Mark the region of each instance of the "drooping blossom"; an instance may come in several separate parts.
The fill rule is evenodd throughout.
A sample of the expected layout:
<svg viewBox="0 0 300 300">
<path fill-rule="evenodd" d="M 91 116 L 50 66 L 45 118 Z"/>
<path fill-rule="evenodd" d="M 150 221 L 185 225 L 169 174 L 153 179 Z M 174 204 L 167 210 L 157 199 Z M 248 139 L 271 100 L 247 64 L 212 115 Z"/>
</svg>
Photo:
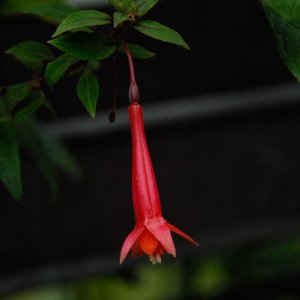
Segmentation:
<svg viewBox="0 0 300 300">
<path fill-rule="evenodd" d="M 173 240 L 171 235 L 171 231 L 176 233 L 196 245 L 198 245 L 196 241 L 176 227 L 167 222 L 162 216 L 160 199 L 155 176 L 146 140 L 142 111 L 142 107 L 138 103 L 134 102 L 128 107 L 131 128 L 133 153 L 132 151 L 132 194 L 136 223 L 133 230 L 127 237 L 122 247 L 120 257 L 120 264 L 124 261 L 131 249 L 133 257 L 143 253 L 149 256 L 150 261 L 154 264 L 161 263 L 161 258 L 162 254 L 167 253 L 176 257 L 176 251 Z"/>
</svg>

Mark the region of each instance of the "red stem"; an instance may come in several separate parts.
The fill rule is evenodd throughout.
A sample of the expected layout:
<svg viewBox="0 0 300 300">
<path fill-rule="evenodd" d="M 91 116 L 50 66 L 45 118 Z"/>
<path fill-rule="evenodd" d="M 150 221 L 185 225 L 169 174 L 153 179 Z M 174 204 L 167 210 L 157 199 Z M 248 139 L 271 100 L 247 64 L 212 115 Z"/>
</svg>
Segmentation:
<svg viewBox="0 0 300 300">
<path fill-rule="evenodd" d="M 131 103 L 138 103 L 139 101 L 139 89 L 137 83 L 136 84 L 135 71 L 132 56 L 129 49 L 128 45 L 121 39 L 119 39 L 119 40 L 122 45 L 124 49 L 124 51 L 127 57 L 129 67 L 130 75 L 130 79 L 131 83 L 129 93 L 129 98 Z"/>
<path fill-rule="evenodd" d="M 135 71 L 132 56 L 128 46 L 122 39 L 121 42 L 123 47 L 128 60 L 130 75 L 130 80 L 132 84 L 136 84 L 135 73 Z"/>
</svg>

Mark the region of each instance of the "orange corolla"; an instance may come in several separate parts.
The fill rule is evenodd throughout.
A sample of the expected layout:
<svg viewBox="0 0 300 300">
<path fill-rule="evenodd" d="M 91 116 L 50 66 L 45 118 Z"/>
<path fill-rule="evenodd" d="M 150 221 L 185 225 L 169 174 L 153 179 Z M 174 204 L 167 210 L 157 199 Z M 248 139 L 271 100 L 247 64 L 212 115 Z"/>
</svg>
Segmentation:
<svg viewBox="0 0 300 300">
<path fill-rule="evenodd" d="M 131 249 L 133 257 L 139 254 L 145 253 L 153 264 L 161 263 L 161 257 L 164 252 L 176 257 L 176 251 L 173 240 L 171 235 L 171 231 L 176 233 L 198 246 L 196 241 L 174 226 L 170 224 L 163 218 L 161 210 L 160 199 L 155 176 L 145 136 L 142 108 L 138 103 L 133 103 L 128 107 L 131 128 L 133 153 L 132 154 L 132 192 L 134 209 L 136 224 L 132 232 L 127 237 L 121 250 L 120 259 L 120 263 L 122 263 Z"/>
</svg>

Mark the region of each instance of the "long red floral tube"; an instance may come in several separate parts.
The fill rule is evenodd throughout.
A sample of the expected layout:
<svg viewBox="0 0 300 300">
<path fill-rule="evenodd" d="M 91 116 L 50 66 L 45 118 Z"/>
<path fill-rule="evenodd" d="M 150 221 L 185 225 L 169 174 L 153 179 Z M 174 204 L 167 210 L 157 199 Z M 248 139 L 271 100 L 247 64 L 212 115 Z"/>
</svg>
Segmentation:
<svg viewBox="0 0 300 300">
<path fill-rule="evenodd" d="M 170 224 L 163 218 L 161 210 L 160 199 L 155 176 L 146 140 L 142 111 L 142 106 L 134 102 L 128 107 L 131 128 L 133 153 L 132 154 L 132 192 L 134 209 L 136 224 L 133 230 L 126 238 L 121 250 L 120 259 L 120 264 L 124 261 L 131 249 L 133 257 L 143 253 L 149 256 L 150 261 L 154 264 L 161 263 L 161 258 L 162 254 L 167 253 L 176 257 L 176 251 L 173 240 L 171 235 L 171 231 L 176 233 L 196 245 L 198 245 L 196 241 L 176 227 Z"/>
</svg>

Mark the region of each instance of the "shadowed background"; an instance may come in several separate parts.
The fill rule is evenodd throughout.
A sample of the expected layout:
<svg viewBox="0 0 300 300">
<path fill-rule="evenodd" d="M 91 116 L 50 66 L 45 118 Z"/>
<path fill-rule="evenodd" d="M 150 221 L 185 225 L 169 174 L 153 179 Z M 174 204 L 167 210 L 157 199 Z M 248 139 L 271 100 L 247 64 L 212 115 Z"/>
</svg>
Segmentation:
<svg viewBox="0 0 300 300">
<path fill-rule="evenodd" d="M 101 99 L 96 120 L 89 120 L 76 94 L 74 87 L 78 78 L 72 77 L 62 80 L 50 97 L 59 118 L 54 118 L 45 111 L 40 111 L 39 118 L 47 132 L 62 138 L 78 163 L 82 176 L 77 181 L 64 174 L 59 174 L 59 197 L 54 202 L 46 182 L 29 158 L 23 153 L 22 172 L 24 187 L 24 197 L 20 203 L 15 203 L 1 185 L 0 194 L 0 294 L 11 294 L 22 289 L 50 285 L 50 299 L 117 299 L 121 297 L 125 299 L 224 299 L 296 299 L 300 297 L 298 284 L 300 247 L 299 241 L 300 189 L 298 182 L 300 173 L 300 88 L 279 58 L 271 30 L 257 1 L 202 1 L 200 9 L 198 1 L 190 0 L 183 5 L 181 1 L 160 1 L 148 16 L 178 30 L 190 45 L 191 51 L 153 41 L 135 32 L 127 34 L 126 38 L 158 53 L 154 59 L 136 62 L 137 79 L 141 90 L 141 100 L 144 105 L 146 132 L 159 186 L 164 214 L 169 221 L 196 238 L 201 247 L 195 248 L 175 236 L 179 260 L 164 258 L 166 265 L 156 271 L 145 267 L 139 258 L 137 264 L 128 262 L 122 267 L 118 267 L 118 253 L 124 239 L 135 223 L 131 203 L 131 141 L 126 111 L 129 80 L 125 58 L 120 58 L 118 112 L 116 124 L 108 124 L 107 117 L 111 99 L 111 61 L 104 62 L 98 73 L 101 85 Z M 1 53 L 15 43 L 28 39 L 47 41 L 54 30 L 53 26 L 31 16 L 5 15 L 0 18 Z M 0 54 L 0 83 L 4 85 L 26 80 L 30 74 L 8 56 Z M 157 295 L 142 293 L 141 279 L 165 280 L 171 273 L 179 286 Z M 75 284 L 72 282 L 87 278 L 97 278 Z M 127 284 L 140 287 L 141 291 L 132 290 Z M 110 8 L 104 4 L 99 9 L 110 12 Z M 112 291 L 116 292 L 121 287 L 121 293 L 113 296 Z M 32 293 L 25 299 L 35 299 Z M 43 298 L 47 294 L 36 294 Z"/>
</svg>

